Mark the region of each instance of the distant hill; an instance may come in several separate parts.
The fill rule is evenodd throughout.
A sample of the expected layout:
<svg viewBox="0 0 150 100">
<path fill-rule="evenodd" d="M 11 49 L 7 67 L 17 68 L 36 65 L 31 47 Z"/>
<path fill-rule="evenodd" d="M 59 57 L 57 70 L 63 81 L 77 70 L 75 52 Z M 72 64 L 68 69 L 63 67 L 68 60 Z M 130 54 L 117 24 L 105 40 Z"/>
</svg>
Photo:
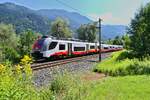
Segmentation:
<svg viewBox="0 0 150 100">
<path fill-rule="evenodd" d="M 70 23 L 70 25 L 72 29 L 75 28 L 75 29 L 79 27 L 81 24 L 85 24 L 90 23 L 93 21 L 87 18 L 88 17 L 83 16 L 78 13 L 74 12 L 69 12 L 64 10 L 58 9 L 41 9 L 43 10 L 38 10 L 39 14 L 43 15 L 41 16 L 46 16 L 47 17 L 51 20 L 55 20 L 58 16 L 59 17 L 63 18 L 69 21 Z"/>
<path fill-rule="evenodd" d="M 126 34 L 126 30 L 127 26 L 121 25 L 102 25 L 102 35 L 103 39 L 111 39 L 116 37 L 117 36 L 121 36 L 125 34 Z"/>
<path fill-rule="evenodd" d="M 17 33 L 19 33 L 24 30 L 29 29 L 31 29 L 37 32 L 46 33 L 49 31 L 50 20 L 49 20 L 42 16 L 38 15 L 36 11 L 29 9 L 25 7 L 16 5 L 12 3 L 3 3 L 5 4 L 0 4 L 0 22 L 6 23 L 9 24 L 13 24 L 16 29 Z"/>
<path fill-rule="evenodd" d="M 61 17 L 69 21 L 70 23 L 70 28 L 75 31 L 81 24 L 85 24 L 90 23 L 93 21 L 89 19 L 85 16 L 80 15 L 79 13 L 73 12 L 69 12 L 64 10 L 58 9 L 49 9 L 33 10 L 26 7 L 17 5 L 12 3 L 2 3 L 4 4 L 0 4 L 0 23 L 5 23 L 14 25 L 15 29 L 16 27 L 16 32 L 19 33 L 23 31 L 24 30 L 31 29 L 36 32 L 41 32 L 39 33 L 45 34 L 49 33 L 50 29 L 50 25 L 51 21 L 55 20 L 57 16 L 58 17 Z M 102 25 L 102 35 L 103 39 L 106 39 L 113 38 L 116 36 L 120 36 L 124 34 L 125 32 L 126 26 L 120 25 Z"/>
</svg>

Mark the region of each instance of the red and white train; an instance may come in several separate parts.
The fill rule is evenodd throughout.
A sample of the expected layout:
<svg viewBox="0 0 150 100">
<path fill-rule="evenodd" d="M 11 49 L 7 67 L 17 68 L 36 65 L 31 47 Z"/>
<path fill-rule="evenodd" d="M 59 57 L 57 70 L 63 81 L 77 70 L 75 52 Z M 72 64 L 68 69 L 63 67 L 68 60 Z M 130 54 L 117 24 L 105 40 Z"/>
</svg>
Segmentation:
<svg viewBox="0 0 150 100">
<path fill-rule="evenodd" d="M 32 56 L 33 55 L 35 57 L 45 58 L 56 57 L 62 57 L 77 56 L 91 54 L 100 52 L 99 51 L 99 43 L 80 42 L 68 40 L 61 40 L 53 39 L 49 37 L 43 37 L 39 39 L 33 44 Z M 123 49 L 123 46 L 119 45 L 113 45 L 101 44 L 101 52 L 111 52 L 121 50 Z"/>
</svg>

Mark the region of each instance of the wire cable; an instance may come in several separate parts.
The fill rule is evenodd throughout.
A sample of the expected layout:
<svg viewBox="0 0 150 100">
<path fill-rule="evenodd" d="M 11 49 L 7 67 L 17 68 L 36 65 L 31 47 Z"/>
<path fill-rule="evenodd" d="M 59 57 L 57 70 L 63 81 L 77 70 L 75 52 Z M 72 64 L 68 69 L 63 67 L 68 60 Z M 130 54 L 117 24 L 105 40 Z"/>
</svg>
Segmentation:
<svg viewBox="0 0 150 100">
<path fill-rule="evenodd" d="M 57 2 L 63 5 L 76 11 L 88 17 L 91 19 L 94 19 L 92 17 L 84 13 L 84 14 L 83 13 L 82 11 L 73 7 L 68 4 L 65 3 L 60 0 L 56 0 Z"/>
</svg>

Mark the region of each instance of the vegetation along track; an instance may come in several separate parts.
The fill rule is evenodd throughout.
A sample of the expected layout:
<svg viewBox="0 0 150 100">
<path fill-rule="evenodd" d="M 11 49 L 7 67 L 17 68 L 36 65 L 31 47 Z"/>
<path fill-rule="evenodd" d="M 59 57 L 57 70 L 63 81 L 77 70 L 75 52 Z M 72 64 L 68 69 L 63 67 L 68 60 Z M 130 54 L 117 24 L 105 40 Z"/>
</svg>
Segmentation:
<svg viewBox="0 0 150 100">
<path fill-rule="evenodd" d="M 32 70 L 35 71 L 33 70 L 38 70 L 46 68 L 48 68 L 61 65 L 69 63 L 76 62 L 83 60 L 89 60 L 93 58 L 97 58 L 98 56 L 98 54 L 93 54 L 95 55 L 91 55 L 78 57 L 66 59 L 54 61 L 41 63 L 35 63 L 31 65 Z M 106 56 L 107 56 L 111 53 L 103 53 L 102 56 L 102 58 L 106 58 Z"/>
</svg>

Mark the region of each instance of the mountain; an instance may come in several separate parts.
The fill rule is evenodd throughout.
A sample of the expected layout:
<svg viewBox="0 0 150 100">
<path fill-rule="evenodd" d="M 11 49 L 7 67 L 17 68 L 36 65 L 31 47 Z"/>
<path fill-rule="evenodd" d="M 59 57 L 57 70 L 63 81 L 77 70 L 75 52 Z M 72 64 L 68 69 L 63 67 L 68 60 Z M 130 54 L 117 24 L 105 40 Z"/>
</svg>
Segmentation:
<svg viewBox="0 0 150 100">
<path fill-rule="evenodd" d="M 77 29 L 81 24 L 85 24 L 93 22 L 93 21 L 89 19 L 86 17 L 74 12 L 69 12 L 64 10 L 58 9 L 41 9 L 43 10 L 38 10 L 39 14 L 48 18 L 51 20 L 55 20 L 55 18 L 59 17 L 63 17 L 61 18 L 68 20 L 70 23 L 71 28 L 73 29 Z M 111 39 L 116 37 L 117 36 L 121 36 L 125 34 L 126 32 L 126 26 L 122 25 L 102 25 L 102 38 L 105 39 Z"/>
<path fill-rule="evenodd" d="M 69 21 L 70 23 L 70 28 L 75 31 L 81 24 L 85 24 L 93 22 L 93 21 L 89 19 L 85 16 L 80 15 L 79 13 L 73 12 L 69 12 L 64 10 L 58 9 L 49 9 L 33 10 L 23 6 L 18 5 L 11 3 L 2 3 L 4 4 L 0 4 L 0 23 L 12 24 L 15 28 L 17 33 L 19 33 L 23 31 L 28 29 L 32 29 L 33 31 L 38 32 L 44 34 L 45 34 L 49 33 L 50 29 L 50 25 L 51 21 L 55 20 L 57 17 L 61 17 Z M 124 34 L 126 29 L 126 26 L 120 25 L 102 25 L 102 38 L 105 39 L 113 38 L 116 36 L 120 36 Z"/>
<path fill-rule="evenodd" d="M 23 31 L 24 30 L 31 29 L 35 31 L 35 32 L 46 33 L 49 31 L 50 21 L 50 20 L 42 16 L 41 16 L 35 11 L 22 6 L 16 5 L 12 3 L 3 3 L 5 4 L 0 4 L 0 22 L 3 23 L 15 25 L 13 26 L 16 28 L 16 32 L 19 33 Z"/>
<path fill-rule="evenodd" d="M 60 17 L 67 20 L 68 22 L 69 20 L 70 26 L 72 29 L 77 29 L 81 24 L 85 24 L 90 23 L 93 21 L 87 18 L 88 17 L 83 16 L 78 13 L 74 12 L 69 12 L 64 10 L 58 9 L 41 9 L 43 10 L 38 10 L 39 14 L 43 15 L 41 16 L 46 16 L 47 17 L 51 20 L 55 20 L 57 17 Z"/>
<path fill-rule="evenodd" d="M 126 32 L 127 26 L 123 25 L 102 25 L 102 38 L 105 39 L 112 39 L 116 37 L 117 36 L 121 36 L 125 34 L 126 34 Z"/>
</svg>

